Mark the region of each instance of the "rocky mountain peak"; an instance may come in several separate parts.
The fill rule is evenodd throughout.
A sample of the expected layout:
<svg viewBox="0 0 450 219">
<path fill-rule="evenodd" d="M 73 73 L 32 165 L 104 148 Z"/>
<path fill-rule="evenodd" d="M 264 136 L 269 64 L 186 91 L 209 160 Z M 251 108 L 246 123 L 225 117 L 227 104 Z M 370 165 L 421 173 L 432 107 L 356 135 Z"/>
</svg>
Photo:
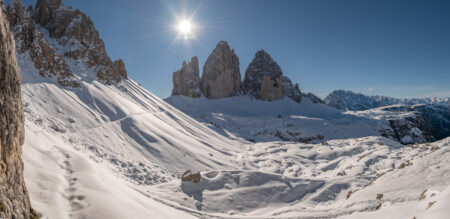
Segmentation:
<svg viewBox="0 0 450 219">
<path fill-rule="evenodd" d="M 35 19 L 36 23 L 42 26 L 45 26 L 51 22 L 49 21 L 55 20 L 56 10 L 57 10 L 63 6 L 63 4 L 61 0 L 37 0 L 35 7 L 34 14 Z"/>
<path fill-rule="evenodd" d="M 181 69 L 173 73 L 173 88 L 172 95 L 174 96 L 178 95 L 182 95 L 193 98 L 197 98 L 201 96 L 200 88 L 199 67 L 198 60 L 195 55 L 188 64 L 184 61 Z"/>
<path fill-rule="evenodd" d="M 49 78 L 56 77 L 59 84 L 63 86 L 76 87 L 80 86 L 78 80 L 88 80 L 99 79 L 103 81 L 107 84 L 118 83 L 123 79 L 127 79 L 127 74 L 123 60 L 112 61 L 108 55 L 103 42 L 91 19 L 85 14 L 77 10 L 64 6 L 61 0 L 37 0 L 35 10 L 29 9 L 25 11 L 21 0 L 15 0 L 8 5 L 8 19 L 12 21 L 11 24 L 16 40 L 17 47 L 21 55 L 29 50 L 30 57 L 41 75 Z M 86 72 L 82 72 L 75 76 L 67 63 L 78 65 L 83 65 L 87 67 Z M 35 24 L 39 25 L 42 28 L 36 28 Z M 40 31 L 43 29 L 47 31 Z"/>
<path fill-rule="evenodd" d="M 203 68 L 203 73 L 201 79 L 201 89 L 202 93 L 206 98 L 213 99 L 223 98 L 230 97 L 238 95 L 240 91 L 241 79 L 240 71 L 239 66 L 239 59 L 233 49 L 232 51 L 226 41 L 220 41 L 216 47 L 208 58 Z"/>
<path fill-rule="evenodd" d="M 283 74 L 281 69 L 279 66 L 265 50 L 261 50 L 256 53 L 254 58 L 248 67 L 245 73 L 245 77 L 243 83 L 243 89 L 245 93 L 258 99 L 271 101 L 281 99 L 284 97 L 283 90 Z"/>
</svg>

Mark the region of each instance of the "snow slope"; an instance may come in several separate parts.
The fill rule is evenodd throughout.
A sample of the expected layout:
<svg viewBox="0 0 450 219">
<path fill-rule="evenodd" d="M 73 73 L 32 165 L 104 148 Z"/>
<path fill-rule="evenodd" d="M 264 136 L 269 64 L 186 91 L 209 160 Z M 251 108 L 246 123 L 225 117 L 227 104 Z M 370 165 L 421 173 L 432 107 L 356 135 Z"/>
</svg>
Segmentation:
<svg viewBox="0 0 450 219">
<path fill-rule="evenodd" d="M 24 146 L 25 178 L 33 206 L 46 218 L 180 218 L 302 218 L 369 217 L 383 213 L 386 218 L 418 215 L 422 218 L 432 218 L 449 213 L 445 207 L 448 202 L 449 172 L 449 139 L 430 144 L 405 146 L 383 137 L 363 137 L 373 133 L 366 128 L 382 125 L 382 121 L 346 114 L 325 105 L 307 102 L 297 105 L 285 99 L 278 102 L 252 102 L 241 97 L 214 102 L 202 99 L 183 109 L 203 112 L 210 110 L 213 120 L 226 127 L 242 126 L 234 132 L 208 124 L 202 124 L 148 92 L 131 80 L 124 81 L 119 85 L 108 86 L 96 81 L 82 82 L 80 88 L 63 88 L 39 76 L 23 53 L 19 60 L 23 77 L 23 98 L 26 117 L 26 140 Z M 270 129 L 283 127 L 285 131 L 296 130 L 311 136 L 323 134 L 325 138 L 307 143 L 279 141 L 268 134 L 251 142 L 243 138 L 245 126 L 257 128 L 265 121 Z M 186 170 L 202 171 L 201 183 L 180 182 L 179 177 Z M 383 193 L 382 206 L 377 212 L 378 201 L 375 195 Z M 416 197 L 426 189 L 426 198 L 419 201 Z M 418 210 L 402 213 L 398 211 L 412 207 Z M 437 202 L 426 211 L 427 204 L 433 201 Z M 189 100 L 180 99 L 181 104 L 189 104 Z M 238 115 L 225 114 L 231 111 Z"/>
<path fill-rule="evenodd" d="M 224 134 L 232 138 L 238 137 L 257 142 L 264 141 L 274 141 L 283 140 L 301 142 L 320 142 L 321 140 L 340 139 L 369 136 L 380 135 L 380 130 L 389 129 L 389 125 L 387 121 L 346 114 L 339 110 L 324 104 L 314 104 L 308 98 L 304 98 L 300 104 L 288 98 L 271 102 L 255 100 L 247 96 L 240 96 L 215 100 L 211 100 L 204 98 L 190 98 L 182 96 L 172 96 L 164 100 L 178 109 L 198 120 L 206 124 L 215 130 Z"/>
<path fill-rule="evenodd" d="M 23 77 L 22 93 L 26 118 L 26 134 L 24 147 L 25 179 L 33 206 L 45 218 L 184 218 L 322 218 L 370 216 L 381 213 L 387 217 L 418 215 L 431 218 L 449 213 L 445 206 L 448 202 L 449 172 L 449 138 L 432 144 L 405 146 L 377 135 L 376 129 L 385 125 L 384 121 L 357 115 L 350 115 L 322 104 L 313 104 L 306 99 L 301 105 L 287 99 L 270 102 L 257 101 L 239 97 L 213 101 L 202 99 L 193 100 L 180 98 L 167 100 L 181 105 L 183 110 L 197 117 L 199 122 L 148 92 L 131 80 L 109 86 L 97 81 L 81 81 L 81 88 L 64 88 L 40 76 L 25 53 L 18 55 Z M 179 177 L 186 170 L 202 171 L 201 183 L 180 182 Z M 280 134 L 289 135 L 290 131 L 297 141 L 280 141 Z M 375 195 L 383 193 L 382 206 L 377 212 L 378 201 Z M 418 210 L 399 214 L 398 209 L 406 209 L 414 206 Z M 419 201 L 414 198 L 426 189 L 426 198 Z M 433 201 L 438 201 L 427 210 L 424 206 Z"/>
<path fill-rule="evenodd" d="M 139 218 L 151 214 L 171 218 L 178 214 L 176 210 L 168 211 L 161 204 L 155 203 L 139 190 L 136 185 L 148 185 L 171 181 L 177 178 L 180 173 L 188 169 L 195 171 L 215 169 L 219 170 L 236 169 L 237 165 L 229 156 L 239 151 L 239 145 L 217 133 L 180 112 L 148 92 L 131 80 L 125 81 L 118 86 L 107 86 L 97 81 L 82 82 L 81 87 L 76 89 L 64 88 L 41 77 L 30 63 L 26 53 L 18 56 L 23 78 L 22 94 L 26 116 L 26 140 L 24 146 L 25 177 L 33 205 L 47 218 L 75 218 L 103 216 L 109 218 Z"/>
</svg>

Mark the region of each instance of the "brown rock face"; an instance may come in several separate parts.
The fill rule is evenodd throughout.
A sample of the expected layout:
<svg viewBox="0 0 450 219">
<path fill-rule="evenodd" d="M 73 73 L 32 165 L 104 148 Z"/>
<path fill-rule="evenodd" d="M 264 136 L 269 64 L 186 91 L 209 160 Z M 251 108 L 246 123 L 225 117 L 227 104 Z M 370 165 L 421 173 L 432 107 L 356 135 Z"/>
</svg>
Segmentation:
<svg viewBox="0 0 450 219">
<path fill-rule="evenodd" d="M 199 98 L 201 95 L 200 89 L 199 66 L 197 57 L 193 57 L 189 63 L 183 62 L 183 66 L 182 66 L 181 70 L 177 71 L 173 73 L 173 87 L 172 96 L 178 95 L 182 95 L 193 98 Z"/>
<path fill-rule="evenodd" d="M 212 53 L 208 58 L 203 68 L 203 74 L 201 78 L 201 89 L 202 93 L 206 98 L 213 99 L 223 98 L 235 96 L 239 94 L 240 90 L 241 79 L 239 67 L 239 60 L 233 49 L 232 51 L 226 41 L 220 41 Z"/>
<path fill-rule="evenodd" d="M 86 15 L 78 10 L 63 6 L 62 0 L 37 0 L 35 10 L 30 9 L 26 10 L 21 1 L 22 0 L 13 0 L 8 7 L 8 15 L 18 46 L 18 52 L 23 53 L 30 50 L 30 56 L 42 76 L 47 77 L 51 77 L 56 76 L 58 83 L 64 86 L 77 87 L 78 83 L 66 62 L 84 65 L 88 67 L 87 72 L 93 72 L 94 76 L 108 84 L 119 83 L 123 78 L 127 80 L 127 73 L 122 59 L 114 62 L 110 59 L 105 49 L 104 43 L 101 39 L 91 19 Z M 47 31 L 50 37 L 56 39 L 50 41 L 35 27 L 34 22 Z M 82 74 L 91 77 L 84 72 Z"/>
<path fill-rule="evenodd" d="M 32 8 L 26 9 L 20 0 L 14 0 L 8 5 L 7 10 L 8 18 L 11 22 L 12 30 L 15 36 L 17 47 L 19 52 L 29 51 L 30 57 L 34 63 L 34 67 L 39 70 L 40 75 L 44 77 L 56 77 L 57 82 L 62 86 L 73 87 L 78 87 L 79 84 L 64 59 L 62 55 L 56 53 L 56 52 L 44 38 L 42 34 L 36 28 L 31 16 Z"/>
<path fill-rule="evenodd" d="M 120 82 L 122 78 L 127 78 L 127 74 L 122 60 L 114 62 L 110 59 L 105 49 L 104 43 L 90 18 L 85 14 L 77 10 L 64 6 L 61 0 L 38 0 L 35 9 L 34 14 L 35 22 L 49 31 L 50 36 L 59 40 L 62 47 L 68 44 L 77 44 L 79 46 L 64 53 L 64 56 L 83 62 L 95 72 L 98 79 L 105 81 L 108 84 Z"/>
<path fill-rule="evenodd" d="M 9 25 L 6 17 L 3 11 L 3 2 L 0 1 L 1 6 L 0 13 L 0 108 L 0 218 L 36 218 L 36 214 L 32 211 L 27 191 L 25 187 L 23 175 L 23 163 L 21 157 L 22 151 L 21 146 L 24 140 L 24 117 L 21 100 L 21 93 L 20 88 L 21 78 L 16 59 L 15 52 L 15 47 L 12 35 L 9 29 Z"/>
<path fill-rule="evenodd" d="M 254 58 L 248 67 L 246 71 L 245 76 L 243 83 L 243 90 L 245 94 L 252 96 L 258 99 L 269 101 L 281 99 L 284 97 L 283 90 L 283 75 L 281 69 L 278 64 L 274 61 L 268 53 L 263 50 L 261 50 L 256 53 Z"/>
</svg>

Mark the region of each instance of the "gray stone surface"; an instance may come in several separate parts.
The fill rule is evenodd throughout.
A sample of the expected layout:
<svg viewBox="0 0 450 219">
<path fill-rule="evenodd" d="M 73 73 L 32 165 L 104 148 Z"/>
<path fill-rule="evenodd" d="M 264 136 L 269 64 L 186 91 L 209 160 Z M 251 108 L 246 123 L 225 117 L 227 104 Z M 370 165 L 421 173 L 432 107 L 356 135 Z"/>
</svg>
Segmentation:
<svg viewBox="0 0 450 219">
<path fill-rule="evenodd" d="M 183 62 L 182 68 L 180 70 L 173 73 L 173 85 L 172 96 L 182 95 L 193 98 L 197 98 L 201 96 L 200 87 L 199 65 L 197 57 L 194 56 L 189 63 Z"/>
<path fill-rule="evenodd" d="M 220 41 L 215 48 L 212 53 L 208 58 L 203 68 L 203 73 L 201 79 L 201 89 L 203 96 L 210 99 L 214 99 L 230 97 L 239 95 L 240 91 L 241 83 L 241 77 L 239 67 L 239 60 L 233 49 L 232 51 L 226 41 Z"/>
</svg>

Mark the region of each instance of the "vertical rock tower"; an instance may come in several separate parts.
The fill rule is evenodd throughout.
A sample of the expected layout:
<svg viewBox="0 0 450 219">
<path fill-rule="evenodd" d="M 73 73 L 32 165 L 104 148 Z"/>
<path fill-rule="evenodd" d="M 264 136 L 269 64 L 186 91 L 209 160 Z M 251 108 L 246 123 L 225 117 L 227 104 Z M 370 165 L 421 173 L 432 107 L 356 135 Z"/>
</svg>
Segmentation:
<svg viewBox="0 0 450 219">
<path fill-rule="evenodd" d="M 189 63 L 183 62 L 182 68 L 180 70 L 173 73 L 173 85 L 172 96 L 182 95 L 193 98 L 198 98 L 201 96 L 200 85 L 199 67 L 198 60 L 196 56 L 194 56 Z"/>
<path fill-rule="evenodd" d="M 22 151 L 21 146 L 24 140 L 24 115 L 21 100 L 21 78 L 15 54 L 15 44 L 13 40 L 13 36 L 9 29 L 9 24 L 3 9 L 3 0 L 0 0 L 1 7 L 0 12 L 0 218 L 37 218 L 31 206 L 23 176 L 23 163 L 21 157 Z"/>
<path fill-rule="evenodd" d="M 272 58 L 268 53 L 263 50 L 261 50 L 256 53 L 254 58 L 246 70 L 244 79 L 243 84 L 243 90 L 245 94 L 252 96 L 258 99 L 269 101 L 281 99 L 284 97 L 283 90 L 283 75 L 282 71 L 280 67 Z"/>
<path fill-rule="evenodd" d="M 232 51 L 226 41 L 220 41 L 215 48 L 212 53 L 208 58 L 203 68 L 203 73 L 201 79 L 201 90 L 204 97 L 211 99 L 216 99 L 230 97 L 239 95 L 241 84 L 241 78 L 239 66 L 239 60 L 233 49 Z"/>
</svg>

